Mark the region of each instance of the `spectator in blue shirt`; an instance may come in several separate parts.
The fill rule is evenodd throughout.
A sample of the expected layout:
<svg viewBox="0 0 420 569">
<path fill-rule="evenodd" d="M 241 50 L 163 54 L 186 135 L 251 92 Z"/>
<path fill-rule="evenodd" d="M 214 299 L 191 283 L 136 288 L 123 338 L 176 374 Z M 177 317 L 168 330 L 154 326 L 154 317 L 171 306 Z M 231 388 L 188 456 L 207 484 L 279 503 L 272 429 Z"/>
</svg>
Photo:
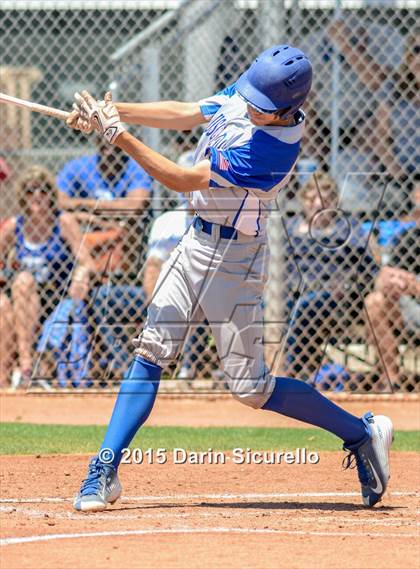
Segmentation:
<svg viewBox="0 0 420 569">
<path fill-rule="evenodd" d="M 58 175 L 57 180 L 59 205 L 64 209 L 72 209 L 122 211 L 144 210 L 149 200 L 152 184 L 152 179 L 137 163 L 121 151 L 118 147 L 109 145 L 103 138 L 96 137 L 97 154 L 79 157 L 66 163 Z"/>
<path fill-rule="evenodd" d="M 98 263 L 107 266 L 99 275 L 98 286 L 92 290 L 91 316 L 96 332 L 93 344 L 95 350 L 102 355 L 96 359 L 102 374 L 101 381 L 112 370 L 113 375 L 121 375 L 126 358 L 123 347 L 129 345 L 126 328 L 131 323 L 138 325 L 144 315 L 144 310 L 146 303 L 144 292 L 138 277 L 139 270 L 144 262 L 148 216 L 147 208 L 152 187 L 152 178 L 133 160 L 115 146 L 110 146 L 102 137 L 96 137 L 97 153 L 91 156 L 85 156 L 69 161 L 58 174 L 57 181 L 59 201 L 63 209 L 84 210 L 76 213 L 79 220 L 88 222 L 89 231 L 109 229 L 115 221 L 115 229 L 125 228 L 124 244 L 120 261 L 113 256 L 112 246 L 108 252 L 107 247 L 97 247 L 95 258 Z M 91 213 L 101 214 L 92 219 Z"/>
</svg>

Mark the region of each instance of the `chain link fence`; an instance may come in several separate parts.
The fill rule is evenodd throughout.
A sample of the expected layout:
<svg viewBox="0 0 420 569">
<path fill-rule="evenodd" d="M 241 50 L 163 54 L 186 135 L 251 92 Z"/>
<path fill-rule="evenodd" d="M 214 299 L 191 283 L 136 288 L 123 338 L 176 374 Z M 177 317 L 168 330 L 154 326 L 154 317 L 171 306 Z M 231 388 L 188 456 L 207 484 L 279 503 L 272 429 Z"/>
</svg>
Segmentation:
<svg viewBox="0 0 420 569">
<path fill-rule="evenodd" d="M 165 99 L 196 100 L 231 84 L 258 52 L 273 43 L 290 42 L 306 51 L 314 65 L 314 86 L 306 107 L 307 127 L 296 175 L 275 204 L 270 222 L 271 266 L 265 301 L 267 362 L 273 371 L 315 381 L 321 390 L 382 392 L 418 390 L 419 371 L 419 175 L 419 13 L 415 2 L 396 0 L 319 1 L 313 0 L 217 0 L 67 1 L 14 1 L 2 2 L 0 30 L 1 40 L 0 91 L 60 108 L 70 109 L 75 91 L 85 88 L 98 97 L 111 87 L 115 100 L 142 101 Z M 172 207 L 180 207 L 175 223 L 181 237 L 189 220 L 186 208 L 118 151 L 72 130 L 57 120 L 1 104 L 0 189 L 1 193 L 0 376 L 4 386 L 35 379 L 45 387 L 111 387 L 122 379 L 132 353 L 131 339 L 144 322 L 150 290 L 166 255 L 175 244 L 167 236 L 162 216 Z M 191 332 L 178 363 L 166 371 L 168 377 L 179 377 L 211 389 L 224 386 L 210 330 L 204 325 Z M 200 130 L 182 133 L 135 127 L 131 131 L 173 160 L 185 159 L 200 135 Z M 58 188 L 57 199 L 50 201 L 49 187 Z"/>
</svg>

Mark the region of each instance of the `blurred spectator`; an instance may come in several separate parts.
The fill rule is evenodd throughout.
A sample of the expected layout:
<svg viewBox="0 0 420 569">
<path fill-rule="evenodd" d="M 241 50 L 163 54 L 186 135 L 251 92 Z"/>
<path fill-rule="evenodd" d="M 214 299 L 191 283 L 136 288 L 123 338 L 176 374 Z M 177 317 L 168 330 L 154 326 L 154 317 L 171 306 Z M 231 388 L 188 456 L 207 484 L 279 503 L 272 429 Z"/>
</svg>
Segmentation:
<svg viewBox="0 0 420 569">
<path fill-rule="evenodd" d="M 118 275 L 119 280 L 129 285 L 137 276 L 144 260 L 144 243 L 141 239 L 146 232 L 149 220 L 148 206 L 150 202 L 152 179 L 139 165 L 116 147 L 110 145 L 100 137 L 96 137 L 97 153 L 92 156 L 85 156 L 68 162 L 57 175 L 59 202 L 63 208 L 88 210 L 86 212 L 76 211 L 77 218 L 83 223 L 85 229 L 90 232 L 87 242 L 95 248 L 98 265 L 107 265 L 107 271 L 113 270 L 113 278 Z M 119 265 L 116 264 L 117 256 L 112 237 L 113 232 L 118 242 L 118 253 Z M 111 244 L 112 255 L 110 255 L 104 237 Z M 124 241 L 120 239 L 124 229 Z M 104 234 L 105 229 L 109 234 Z M 97 214 L 93 218 L 92 213 Z"/>
<path fill-rule="evenodd" d="M 390 261 L 393 251 L 401 235 L 411 228 L 413 228 L 420 223 L 420 183 L 417 183 L 412 191 L 410 195 L 410 203 L 409 212 L 405 215 L 401 215 L 401 209 L 404 214 L 405 208 L 398 208 L 389 219 L 382 219 L 371 221 L 367 221 L 363 223 L 363 228 L 369 237 L 371 246 L 376 251 L 376 257 L 381 265 L 388 265 Z M 388 192 L 386 192 L 383 199 L 386 203 L 389 198 Z"/>
<path fill-rule="evenodd" d="M 420 179 L 420 67 L 420 36 L 414 35 L 408 38 L 402 63 L 382 88 L 380 95 L 381 100 L 376 117 L 376 152 L 381 158 L 386 171 L 392 179 L 401 185 L 401 190 L 396 198 L 396 203 L 401 202 L 401 198 L 406 199 L 413 187 L 416 180 Z"/>
<path fill-rule="evenodd" d="M 147 259 L 144 270 L 143 283 L 144 288 L 148 302 L 151 300 L 155 286 L 165 261 L 169 260 L 171 254 L 187 230 L 192 221 L 192 211 L 189 209 L 187 200 L 182 197 L 182 204 L 177 208 L 161 214 L 154 220 L 149 237 Z"/>
<path fill-rule="evenodd" d="M 330 35 L 362 85 L 370 91 L 362 97 L 358 87 L 353 100 L 362 102 L 365 109 L 370 108 L 369 121 L 353 121 L 354 132 L 346 131 L 348 142 L 344 141 L 337 166 L 337 172 L 385 172 L 394 183 L 392 203 L 387 199 L 387 208 L 396 207 L 406 200 L 419 170 L 420 162 L 419 112 L 420 54 L 420 36 L 409 36 L 405 41 L 399 33 L 388 26 L 372 25 L 366 28 L 353 29 L 342 21 L 335 21 L 329 28 Z M 353 176 L 351 187 L 359 193 L 357 178 Z M 349 110 L 346 105 L 345 113 L 349 116 Z"/>
<path fill-rule="evenodd" d="M 7 298 L 1 292 L 2 287 L 6 284 L 7 276 L 5 263 L 0 257 L 0 315 L 2 315 L 0 319 L 0 387 L 4 387 L 7 383 L 7 378 L 11 370 L 11 366 L 12 362 L 10 357 L 3 357 L 3 354 L 11 354 L 13 349 L 13 334 L 9 332 L 13 327 L 13 314 L 8 304 Z M 0 192 L 2 206 L 0 210 L 0 241 L 3 231 L 3 227 L 7 222 L 3 209 L 4 197 L 6 191 L 5 183 L 9 181 L 12 177 L 10 167 L 6 159 L 0 155 Z"/>
<path fill-rule="evenodd" d="M 127 350 L 131 348 L 130 337 L 146 317 L 146 310 L 147 306 L 145 293 L 138 275 L 127 271 L 121 272 L 121 264 L 127 255 L 120 250 L 121 238 L 125 245 L 129 238 L 126 230 L 121 234 L 114 236 L 114 229 L 102 231 L 96 231 L 86 235 L 88 243 L 92 243 L 92 236 L 96 236 L 95 240 L 98 248 L 102 250 L 101 238 L 111 239 L 103 258 L 97 256 L 95 260 L 100 269 L 91 292 L 89 306 L 89 317 L 90 329 L 93 333 L 92 338 L 92 349 L 91 368 L 92 376 L 97 378 L 102 386 L 106 385 L 108 381 L 121 381 L 127 361 Z M 138 261 L 142 265 L 141 249 L 137 248 Z M 144 231 L 135 236 L 142 238 Z"/>
<path fill-rule="evenodd" d="M 399 66 L 403 52 L 404 40 L 399 30 L 383 21 L 368 18 L 363 13 L 358 13 L 353 10 L 342 10 L 340 18 L 332 20 L 329 26 L 323 26 L 316 30 L 310 25 L 308 32 L 300 37 L 300 47 L 309 55 L 315 70 L 311 97 L 305 110 L 309 116 L 307 136 L 302 147 L 304 157 L 316 159 L 322 167 L 329 166 L 334 176 L 339 181 L 338 174 L 344 178 L 347 174 L 357 172 L 361 166 L 375 158 L 373 150 L 374 144 L 373 118 L 378 104 L 378 93 L 387 77 Z M 343 152 L 357 134 L 359 139 L 356 152 L 352 149 L 339 165 L 338 151 Z M 365 1 L 361 3 L 367 6 L 369 2 Z"/>
<path fill-rule="evenodd" d="M 420 224 L 420 182 L 416 182 L 410 196 L 412 205 L 412 207 L 407 215 L 402 217 L 405 223 L 413 223 Z"/>
<path fill-rule="evenodd" d="M 90 211 L 97 210 L 136 212 L 144 210 L 149 200 L 152 183 L 152 179 L 137 163 L 115 146 L 110 145 L 101 137 L 95 137 L 97 151 L 94 155 L 77 158 L 65 164 L 57 177 L 58 194 L 60 207 L 64 209 L 81 209 Z"/>
<path fill-rule="evenodd" d="M 164 263 L 169 262 L 172 253 L 192 222 L 192 212 L 189 208 L 187 197 L 183 197 L 181 205 L 177 208 L 159 215 L 153 223 L 149 238 L 148 250 L 143 279 L 143 283 L 148 302 L 150 301 Z M 195 329 L 191 328 L 189 337 L 183 350 L 183 364 L 178 375 L 180 379 L 194 379 L 199 355 L 203 353 L 208 343 L 208 337 L 204 327 L 200 326 Z M 178 164 L 184 167 L 190 167 L 193 163 L 194 151 L 186 151 L 178 158 Z"/>
<path fill-rule="evenodd" d="M 146 299 L 143 287 L 137 284 L 120 284 L 114 281 L 111 274 L 105 283 L 98 286 L 92 290 L 90 308 L 90 320 L 94 328 L 93 351 L 94 356 L 92 362 L 93 368 L 92 375 L 98 378 L 100 385 L 105 386 L 109 380 L 114 381 L 120 381 L 125 371 L 128 358 L 128 352 L 131 348 L 130 338 L 146 317 L 147 309 Z"/>
<path fill-rule="evenodd" d="M 126 346 L 130 345 L 126 327 L 130 325 L 137 326 L 143 319 L 146 305 L 144 292 L 137 276 L 144 260 L 144 247 L 143 236 L 147 233 L 148 213 L 146 209 L 150 202 L 152 179 L 138 164 L 116 147 L 110 145 L 101 137 L 95 137 L 97 152 L 92 156 L 84 156 L 68 162 L 57 175 L 60 203 L 65 209 L 86 210 L 90 213 L 76 212 L 77 217 L 85 223 L 89 232 L 86 236 L 86 241 L 95 255 L 96 264 L 102 271 L 100 283 L 92 290 L 92 301 L 90 305 L 90 318 L 95 328 L 94 347 L 96 351 L 94 362 L 102 381 L 121 372 L 126 360 Z M 91 213 L 100 214 L 92 218 Z"/>
<path fill-rule="evenodd" d="M 7 283 L 8 273 L 5 261 L 0 257 L 0 387 L 6 387 L 12 368 L 13 361 L 14 337 L 13 331 L 14 327 L 13 314 L 9 301 L 3 290 Z M 2 237 L 4 228 L 7 224 L 7 220 L 0 218 L 0 245 L 2 245 Z"/>
<path fill-rule="evenodd" d="M 311 32 L 300 39 L 300 46 L 309 56 L 316 70 L 313 88 L 313 104 L 326 124 L 330 124 L 333 105 L 338 104 L 340 108 L 340 128 L 347 132 L 373 115 L 376 102 L 377 92 L 381 87 L 386 77 L 396 69 L 401 61 L 404 41 L 399 31 L 390 25 L 371 22 L 351 10 L 343 12 L 340 19 L 332 21 L 329 27 Z M 335 63 L 339 69 L 339 74 L 335 75 L 333 71 Z"/>
<path fill-rule="evenodd" d="M 359 82 L 365 86 L 372 92 L 377 91 L 391 72 L 400 64 L 404 41 L 400 33 L 393 26 L 381 24 L 370 23 L 367 19 L 361 20 L 353 15 L 348 15 L 337 20 L 333 20 L 328 29 L 328 36 L 338 48 L 357 77 Z"/>
<path fill-rule="evenodd" d="M 331 131 L 329 122 L 325 122 L 325 119 L 321 118 L 314 96 L 310 94 L 308 101 L 305 104 L 306 125 L 304 134 L 302 140 L 302 148 L 300 157 L 297 165 L 301 172 L 308 174 L 307 180 L 313 172 L 313 165 L 308 170 L 307 165 L 311 164 L 316 166 L 316 170 L 322 168 L 326 168 L 330 161 L 331 143 Z M 299 176 L 299 184 L 304 183 Z M 305 163 L 302 167 L 302 162 Z"/>
<path fill-rule="evenodd" d="M 375 285 L 375 290 L 366 297 L 366 309 L 369 320 L 367 327 L 370 341 L 378 351 L 380 371 L 381 370 L 379 385 L 382 389 L 390 389 L 401 385 L 405 372 L 400 367 L 398 359 L 398 346 L 401 340 L 408 340 L 419 346 L 420 318 L 420 230 L 418 222 L 418 215 L 420 211 L 420 203 L 418 199 L 420 187 L 413 191 L 413 199 L 417 200 L 412 214 L 405 220 L 401 221 L 389 251 L 387 260 L 388 266 L 384 266 L 379 273 Z"/>
<path fill-rule="evenodd" d="M 363 304 L 363 299 L 376 272 L 377 268 L 367 246 L 367 239 L 357 220 L 337 208 L 338 192 L 336 184 L 326 173 L 316 173 L 300 190 L 298 195 L 303 212 L 286 220 L 285 227 L 287 233 L 285 270 L 286 300 L 289 322 L 286 351 L 286 367 L 289 374 L 309 377 L 319 366 L 322 360 L 322 346 L 326 343 L 336 344 L 338 335 L 348 328 L 351 322 L 359 320 Z"/>
<path fill-rule="evenodd" d="M 19 359 L 18 377 L 26 383 L 30 380 L 33 367 L 33 351 L 37 328 L 53 311 L 66 291 L 70 275 L 72 275 L 69 291 L 70 297 L 75 300 L 82 300 L 87 296 L 89 289 L 89 274 L 95 270 L 93 261 L 83 243 L 82 235 L 77 222 L 73 214 L 60 212 L 56 202 L 56 189 L 53 176 L 48 170 L 39 166 L 31 166 L 18 181 L 17 188 L 19 215 L 6 220 L 3 224 L 0 236 L 0 248 L 4 265 L 10 269 L 5 289 L 1 294 L 1 316 L 2 328 L 0 335 L 9 337 L 16 334 L 16 346 Z M 6 368 L 10 368 L 13 353 L 10 349 L 0 354 Z M 73 270 L 77 259 L 77 267 Z"/>
<path fill-rule="evenodd" d="M 365 144 L 370 134 L 369 129 L 365 126 L 355 129 L 350 141 L 339 150 L 336 161 L 336 177 L 340 192 L 340 207 L 345 211 L 360 215 L 364 214 L 370 217 L 373 212 L 383 207 L 384 180 L 380 160 L 372 150 L 367 151 Z"/>
</svg>

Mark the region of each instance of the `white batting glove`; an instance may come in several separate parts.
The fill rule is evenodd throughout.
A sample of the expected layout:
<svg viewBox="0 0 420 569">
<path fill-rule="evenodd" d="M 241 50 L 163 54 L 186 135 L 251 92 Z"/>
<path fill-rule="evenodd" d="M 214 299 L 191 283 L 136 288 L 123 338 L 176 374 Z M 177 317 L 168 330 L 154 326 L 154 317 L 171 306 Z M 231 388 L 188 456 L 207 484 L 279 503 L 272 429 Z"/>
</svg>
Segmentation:
<svg viewBox="0 0 420 569">
<path fill-rule="evenodd" d="M 79 109 L 75 102 L 73 104 L 73 110 L 70 114 L 66 121 L 67 126 L 75 130 L 78 130 L 82 132 L 86 135 L 89 135 L 93 130 L 93 126 L 87 121 L 81 118 Z"/>
<path fill-rule="evenodd" d="M 80 94 L 75 92 L 76 105 L 79 111 L 82 123 L 92 125 L 95 130 L 100 134 L 104 136 L 109 143 L 113 144 L 118 136 L 126 130 L 120 120 L 118 111 L 112 101 L 112 96 L 111 92 L 107 92 L 104 97 L 104 106 L 101 101 L 96 101 L 86 90 Z"/>
<path fill-rule="evenodd" d="M 70 114 L 65 123 L 72 129 L 82 131 L 85 135 L 89 135 L 94 129 L 93 126 L 90 122 L 86 117 L 82 118 L 80 109 L 77 103 L 75 101 L 72 106 L 73 110 Z M 105 107 L 106 104 L 104 100 L 96 101 L 101 108 Z"/>
</svg>

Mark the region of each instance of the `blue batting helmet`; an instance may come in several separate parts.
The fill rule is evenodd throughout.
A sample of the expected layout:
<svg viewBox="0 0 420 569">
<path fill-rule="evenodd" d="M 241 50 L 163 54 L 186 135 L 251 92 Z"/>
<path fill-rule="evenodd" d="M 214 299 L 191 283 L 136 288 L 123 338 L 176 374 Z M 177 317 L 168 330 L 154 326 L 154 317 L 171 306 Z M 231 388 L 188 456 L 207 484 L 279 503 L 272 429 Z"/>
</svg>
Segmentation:
<svg viewBox="0 0 420 569">
<path fill-rule="evenodd" d="M 300 50 L 286 44 L 271 47 L 260 54 L 251 65 L 248 70 L 241 75 L 236 83 L 236 89 L 240 96 L 254 107 L 263 112 L 272 113 L 283 110 L 282 116 L 286 118 L 296 112 L 304 102 L 310 90 L 312 81 L 312 66 L 307 56 Z"/>
</svg>

